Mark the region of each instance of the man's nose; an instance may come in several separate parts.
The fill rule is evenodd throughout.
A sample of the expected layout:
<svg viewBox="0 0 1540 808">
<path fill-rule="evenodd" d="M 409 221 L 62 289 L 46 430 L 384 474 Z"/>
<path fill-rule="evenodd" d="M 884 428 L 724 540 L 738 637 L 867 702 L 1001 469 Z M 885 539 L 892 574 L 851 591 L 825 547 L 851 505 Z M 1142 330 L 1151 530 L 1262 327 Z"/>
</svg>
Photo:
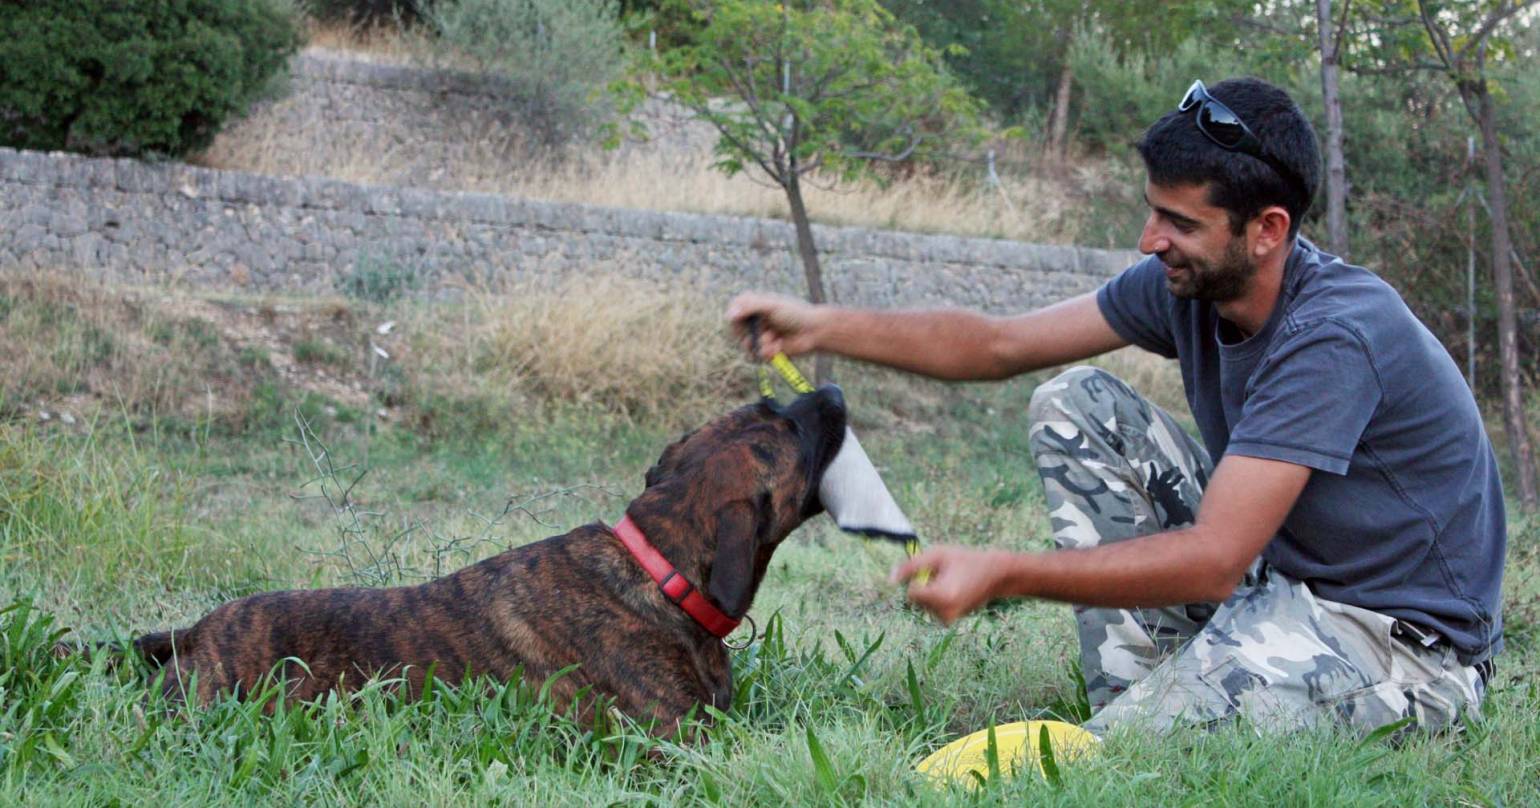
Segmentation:
<svg viewBox="0 0 1540 808">
<path fill-rule="evenodd" d="M 1167 251 L 1171 245 L 1169 237 L 1163 233 L 1157 216 L 1152 212 L 1146 219 L 1138 244 L 1139 251 L 1144 254 L 1157 254 Z"/>
</svg>

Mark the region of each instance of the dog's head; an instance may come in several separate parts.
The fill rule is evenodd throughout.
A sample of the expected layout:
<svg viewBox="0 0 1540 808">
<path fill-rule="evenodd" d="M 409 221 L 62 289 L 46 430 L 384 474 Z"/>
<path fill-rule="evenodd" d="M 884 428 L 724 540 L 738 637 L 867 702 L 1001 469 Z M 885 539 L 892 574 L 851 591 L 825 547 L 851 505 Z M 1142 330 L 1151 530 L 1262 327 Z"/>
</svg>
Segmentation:
<svg viewBox="0 0 1540 808">
<path fill-rule="evenodd" d="M 656 544 L 682 569 L 686 558 L 699 559 L 705 592 L 727 614 L 740 617 L 747 609 L 775 547 L 800 524 L 823 510 L 817 492 L 823 472 L 840 449 L 846 429 L 846 407 L 839 387 L 827 385 L 784 406 L 768 400 L 741 408 L 692 431 L 668 447 L 646 474 L 646 490 L 629 511 Z"/>
</svg>

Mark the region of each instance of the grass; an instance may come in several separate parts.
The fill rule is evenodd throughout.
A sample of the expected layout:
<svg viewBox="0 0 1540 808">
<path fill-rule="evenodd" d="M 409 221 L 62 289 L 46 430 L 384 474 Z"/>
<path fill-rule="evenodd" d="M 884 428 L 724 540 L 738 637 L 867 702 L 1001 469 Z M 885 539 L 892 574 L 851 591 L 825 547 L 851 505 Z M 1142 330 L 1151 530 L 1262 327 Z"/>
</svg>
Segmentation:
<svg viewBox="0 0 1540 808">
<path fill-rule="evenodd" d="M 701 742 L 659 741 L 628 725 L 578 726 L 556 715 L 538 686 L 439 688 L 421 702 L 398 701 L 381 682 L 359 694 L 265 712 L 262 700 L 168 713 L 136 667 L 48 653 L 60 629 L 103 640 L 190 622 L 222 600 L 263 589 L 410 582 L 595 519 L 614 520 L 663 446 L 696 418 L 754 396 L 748 367 L 684 365 L 619 397 L 577 393 L 581 379 L 625 364 L 631 345 L 599 338 L 563 360 L 563 371 L 534 371 L 513 359 L 574 315 L 553 307 L 540 316 L 492 293 L 432 307 L 224 300 L 217 304 L 145 289 L 143 298 L 183 319 L 147 316 L 142 344 L 177 341 L 190 367 L 220 368 L 260 345 L 270 367 L 292 359 L 295 343 L 338 328 L 335 345 L 358 345 L 361 331 L 387 341 L 394 377 L 357 361 L 323 379 L 277 376 L 239 412 L 186 417 L 182 427 L 128 397 L 75 392 L 80 418 L 70 426 L 17 413 L 0 424 L 0 607 L 0 733 L 0 805 L 479 804 L 999 804 L 1516 805 L 1531 802 L 1540 767 L 1540 520 L 1514 516 L 1507 586 L 1508 650 L 1484 711 L 1464 733 L 1414 739 L 1397 747 L 1326 731 L 1264 739 L 1239 724 L 1159 740 L 1114 734 L 1095 759 L 1063 764 L 1057 785 L 1026 776 L 979 793 L 931 788 L 912 772 L 913 763 L 944 742 L 993 722 L 1079 714 L 1073 624 L 1067 608 L 1030 601 L 996 605 L 946 630 L 909 607 L 884 578 L 901 551 L 840 534 L 822 517 L 799 531 L 776 555 L 753 610 L 761 636 L 734 657 L 737 699 Z M 846 363 L 838 368 L 862 439 L 926 540 L 1045 548 L 1050 530 L 1026 449 L 1024 415 L 1033 380 L 996 385 L 943 385 Z M 75 326 L 21 331 L 28 356 L 53 356 L 84 373 L 106 360 L 127 380 L 149 374 L 160 354 L 121 350 L 142 343 L 137 326 L 114 320 L 112 357 L 103 359 Z M 677 300 L 658 314 L 657 354 L 688 356 L 713 338 L 715 313 Z M 1104 361 L 1180 413 L 1180 388 L 1168 365 L 1121 353 Z M 684 416 L 666 406 L 687 374 L 716 373 Z M 11 286 L 3 326 L 58 297 Z M 372 391 L 360 410 L 388 409 L 388 418 L 356 412 L 324 391 L 357 382 Z M 311 414 L 310 438 L 326 442 L 335 468 L 322 475 L 292 413 Z M 354 483 L 355 510 L 337 509 L 336 485 Z M 671 297 L 656 290 L 630 289 L 628 300 Z M 75 316 L 91 321 L 104 313 L 76 301 Z"/>
</svg>

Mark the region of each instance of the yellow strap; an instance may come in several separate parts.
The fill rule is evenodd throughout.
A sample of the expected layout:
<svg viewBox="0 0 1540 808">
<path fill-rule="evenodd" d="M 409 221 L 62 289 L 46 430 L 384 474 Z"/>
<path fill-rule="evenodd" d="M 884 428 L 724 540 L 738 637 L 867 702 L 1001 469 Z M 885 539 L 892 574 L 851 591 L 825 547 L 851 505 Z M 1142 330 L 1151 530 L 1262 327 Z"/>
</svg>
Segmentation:
<svg viewBox="0 0 1540 808">
<path fill-rule="evenodd" d="M 768 373 L 763 365 L 758 365 L 758 377 L 760 393 L 763 399 L 775 399 L 775 392 Z"/>
<path fill-rule="evenodd" d="M 814 392 L 814 388 L 792 363 L 784 353 L 778 353 L 770 359 L 771 365 L 775 367 L 793 390 L 799 394 L 806 394 Z"/>
</svg>

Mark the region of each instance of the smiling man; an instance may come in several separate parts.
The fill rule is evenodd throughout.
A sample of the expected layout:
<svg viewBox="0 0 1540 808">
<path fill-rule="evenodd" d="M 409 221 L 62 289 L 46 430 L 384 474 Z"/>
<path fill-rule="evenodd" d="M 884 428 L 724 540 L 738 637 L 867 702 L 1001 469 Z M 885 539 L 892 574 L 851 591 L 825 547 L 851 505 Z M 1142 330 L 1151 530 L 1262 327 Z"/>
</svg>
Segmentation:
<svg viewBox="0 0 1540 808">
<path fill-rule="evenodd" d="M 1480 704 L 1501 641 L 1500 590 L 1506 543 L 1504 508 L 1495 458 L 1472 395 L 1444 348 L 1379 277 L 1321 251 L 1297 234 L 1321 176 L 1315 133 L 1288 94 L 1258 79 L 1235 79 L 1207 88 L 1200 81 L 1139 139 L 1149 213 L 1138 248 L 1149 256 L 1094 292 L 1025 314 L 999 318 L 962 310 L 874 311 L 812 305 L 792 298 L 752 293 L 734 299 L 726 315 L 742 329 L 750 315 L 762 318 L 761 354 L 824 351 L 950 380 L 1001 379 L 1134 345 L 1178 360 L 1201 446 L 1164 412 L 1104 370 L 1078 366 L 1037 387 L 1029 409 L 1031 442 L 1059 550 L 1039 554 L 937 545 L 896 569 L 895 581 L 930 569 L 929 582 L 910 581 L 909 597 L 948 623 L 999 597 L 1039 597 L 1074 604 L 1094 733 L 1124 724 L 1159 730 L 1243 715 L 1260 728 L 1286 729 L 1333 721 L 1365 731 L 1408 716 L 1427 729 L 1446 727 Z"/>
</svg>

